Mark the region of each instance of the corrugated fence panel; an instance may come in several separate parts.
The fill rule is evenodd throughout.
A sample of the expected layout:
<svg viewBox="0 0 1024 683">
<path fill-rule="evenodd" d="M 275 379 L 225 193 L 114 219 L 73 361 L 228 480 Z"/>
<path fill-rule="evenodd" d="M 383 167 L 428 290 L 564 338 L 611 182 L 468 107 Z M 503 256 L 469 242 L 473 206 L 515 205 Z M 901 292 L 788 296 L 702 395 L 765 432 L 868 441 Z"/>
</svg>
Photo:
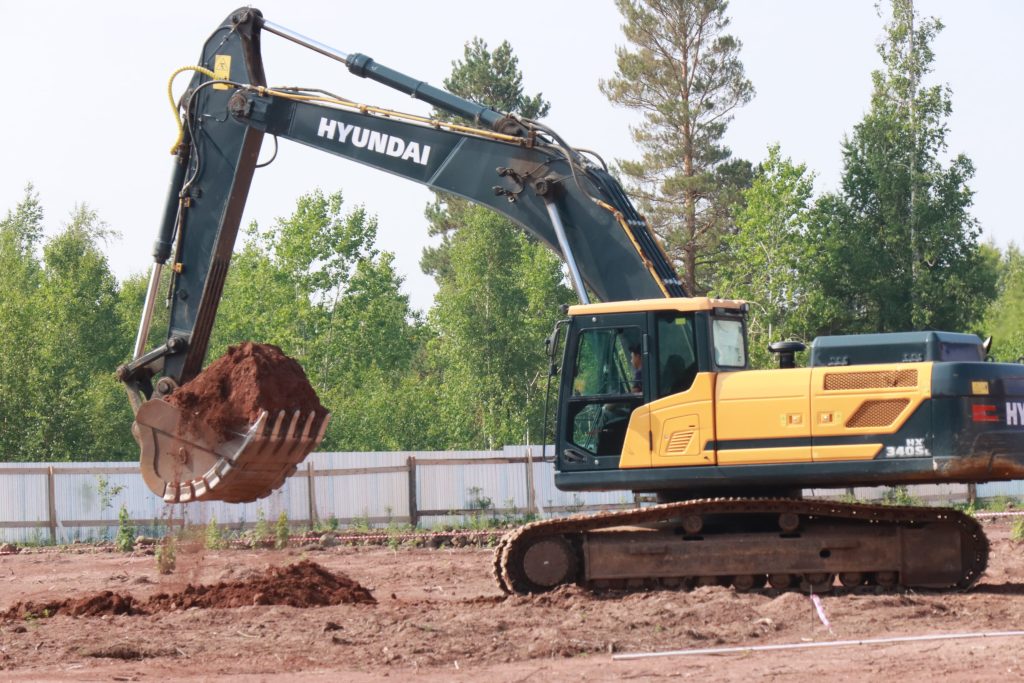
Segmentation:
<svg viewBox="0 0 1024 683">
<path fill-rule="evenodd" d="M 1014 498 L 1024 498 L 1024 481 L 1019 481 L 999 482 L 994 482 L 977 485 L 977 496 L 980 498 L 991 498 L 999 496 L 1006 496 Z"/>
<path fill-rule="evenodd" d="M 358 453 L 329 452 L 312 454 L 282 488 L 261 501 L 245 504 L 214 502 L 168 506 L 147 490 L 135 463 L 0 463 L 0 541 L 47 542 L 51 533 L 49 467 L 53 467 L 53 502 L 56 538 L 60 542 L 114 537 L 120 508 L 123 504 L 139 533 L 162 534 L 168 525 L 203 525 L 214 519 L 220 524 L 237 529 L 253 526 L 261 516 L 272 526 L 283 511 L 294 526 L 315 519 L 323 522 L 333 517 L 346 523 L 363 520 L 376 526 L 409 521 L 409 458 L 415 461 L 417 511 L 423 526 L 454 522 L 478 515 L 500 517 L 526 514 L 532 502 L 541 516 L 634 506 L 631 492 L 562 492 L 554 486 L 554 463 L 543 461 L 541 446 L 508 446 L 499 451 L 457 451 Z M 909 486 L 910 494 L 932 504 L 967 500 L 967 485 Z M 1024 481 L 977 485 L 978 498 L 1004 496 L 1024 498 Z M 863 500 L 880 499 L 885 487 L 856 488 L 853 495 Z M 814 489 L 805 493 L 814 496 L 842 496 L 846 489 Z M 314 501 L 310 501 L 309 467 L 314 470 Z M 449 464 L 431 464 L 439 460 L 458 460 Z M 485 505 L 486 511 L 465 512 Z"/>
<path fill-rule="evenodd" d="M 20 463 L 0 463 L 0 525 L 4 522 L 40 522 L 48 525 L 48 502 L 47 493 L 48 479 L 44 465 Z M 0 528 L 0 539 L 12 542 L 31 542 L 50 538 L 48 528 L 44 526 L 36 528 Z M 5 474 L 4 469 L 28 469 L 41 468 L 43 472 L 36 474 Z"/>
</svg>

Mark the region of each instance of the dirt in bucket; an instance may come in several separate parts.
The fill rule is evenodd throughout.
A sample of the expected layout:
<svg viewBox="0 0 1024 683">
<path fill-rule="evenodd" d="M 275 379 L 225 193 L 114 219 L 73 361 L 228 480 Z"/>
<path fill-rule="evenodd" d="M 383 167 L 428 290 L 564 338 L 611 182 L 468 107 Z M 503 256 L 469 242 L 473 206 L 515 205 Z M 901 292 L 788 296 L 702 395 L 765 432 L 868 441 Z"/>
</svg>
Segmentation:
<svg viewBox="0 0 1024 683">
<path fill-rule="evenodd" d="M 311 412 L 317 413 L 317 424 L 327 413 L 299 363 L 286 355 L 277 346 L 250 342 L 229 346 L 227 353 L 216 360 L 195 378 L 183 385 L 168 398 L 168 402 L 180 409 L 187 419 L 202 419 L 223 439 L 229 439 L 256 421 L 263 410 L 268 411 L 271 423 L 283 409 L 289 418 L 296 410 L 300 411 L 303 419 Z"/>
</svg>

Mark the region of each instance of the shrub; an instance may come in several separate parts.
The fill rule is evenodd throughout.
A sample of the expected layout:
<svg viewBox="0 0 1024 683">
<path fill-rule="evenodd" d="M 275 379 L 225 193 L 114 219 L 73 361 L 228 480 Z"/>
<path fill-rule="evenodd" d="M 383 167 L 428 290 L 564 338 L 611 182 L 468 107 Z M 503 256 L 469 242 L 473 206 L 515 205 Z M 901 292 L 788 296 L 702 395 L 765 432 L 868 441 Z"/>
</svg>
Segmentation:
<svg viewBox="0 0 1024 683">
<path fill-rule="evenodd" d="M 158 572 L 164 575 L 173 573 L 176 566 L 176 541 L 173 535 L 167 534 L 162 540 L 156 551 L 155 556 Z"/>
<path fill-rule="evenodd" d="M 225 545 L 224 539 L 215 517 L 211 517 L 205 531 L 204 545 L 207 549 L 214 550 L 222 549 Z"/>
<path fill-rule="evenodd" d="M 282 510 L 275 525 L 275 548 L 282 549 L 287 547 L 290 535 L 289 522 L 288 517 L 286 512 Z"/>
<path fill-rule="evenodd" d="M 115 545 L 116 549 L 122 552 L 127 552 L 133 549 L 135 541 L 136 532 L 129 515 L 126 506 L 122 504 L 119 511 L 119 521 L 117 534 L 115 540 Z"/>
</svg>

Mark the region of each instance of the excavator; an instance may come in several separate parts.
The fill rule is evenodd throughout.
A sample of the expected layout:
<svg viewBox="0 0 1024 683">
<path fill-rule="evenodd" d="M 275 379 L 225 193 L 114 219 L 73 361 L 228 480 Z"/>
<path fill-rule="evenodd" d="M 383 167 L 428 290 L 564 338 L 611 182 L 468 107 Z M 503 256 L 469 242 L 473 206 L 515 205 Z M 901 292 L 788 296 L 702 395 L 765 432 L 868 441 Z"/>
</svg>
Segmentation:
<svg viewBox="0 0 1024 683">
<path fill-rule="evenodd" d="M 574 147 L 543 123 L 493 110 L 395 71 L 362 54 L 343 52 L 265 19 L 258 9 L 244 7 L 230 14 L 209 37 L 178 109 L 182 128 L 133 359 L 118 370 L 132 404 L 144 480 L 166 502 L 255 500 L 275 490 L 321 439 L 328 419 L 314 414 L 265 414 L 229 439 L 189 422 L 167 399 L 201 371 L 242 213 L 264 136 L 290 140 L 458 196 L 499 212 L 560 255 L 580 303 L 568 307 L 547 341 L 552 377 L 558 380 L 553 459 L 557 487 L 569 491 L 623 490 L 655 496 L 656 504 L 588 516 L 534 521 L 507 533 L 494 552 L 494 577 L 505 593 L 533 593 L 572 583 L 599 589 L 732 585 L 737 591 L 798 588 L 819 593 L 836 587 L 968 589 L 987 566 L 988 541 L 973 517 L 951 509 L 890 506 L 803 499 L 803 489 L 1024 479 L 1024 365 L 987 362 L 987 345 L 974 335 L 935 331 L 820 337 L 812 343 L 806 368 L 795 366 L 802 342 L 775 342 L 779 368 L 750 370 L 745 302 L 690 295 L 654 234 L 596 153 Z M 325 90 L 267 86 L 259 44 L 268 33 L 343 63 L 351 73 L 401 91 L 467 123 L 442 121 L 353 102 Z M 162 344 L 145 350 L 167 261 L 169 326 Z"/>
</svg>

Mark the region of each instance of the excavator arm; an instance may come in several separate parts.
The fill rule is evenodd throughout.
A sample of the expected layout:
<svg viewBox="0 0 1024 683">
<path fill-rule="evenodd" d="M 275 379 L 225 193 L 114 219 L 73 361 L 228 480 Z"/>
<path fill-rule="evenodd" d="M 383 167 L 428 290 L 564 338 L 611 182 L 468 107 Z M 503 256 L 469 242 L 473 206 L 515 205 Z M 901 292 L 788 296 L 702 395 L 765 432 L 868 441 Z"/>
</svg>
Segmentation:
<svg viewBox="0 0 1024 683">
<path fill-rule="evenodd" d="M 254 8 L 242 8 L 231 14 L 206 41 L 189 88 L 181 101 L 183 136 L 174 149 L 175 162 L 162 224 L 154 249 L 154 264 L 132 361 L 118 370 L 136 414 L 134 430 L 142 448 L 143 473 L 152 489 L 168 500 L 249 500 L 269 494 L 316 444 L 327 423 L 297 415 L 280 417 L 272 429 L 273 415 L 226 443 L 205 432 L 201 438 L 164 399 L 201 372 L 245 204 L 265 134 L 298 142 L 466 199 L 500 212 L 564 258 L 580 301 L 588 304 L 591 293 L 605 301 L 687 296 L 674 269 L 648 226 L 598 158 L 574 149 L 544 124 L 500 113 L 384 67 L 364 55 L 343 53 L 268 21 Z M 264 32 L 273 33 L 344 63 L 353 74 L 382 83 L 475 124 L 450 123 L 354 103 L 324 91 L 267 87 L 259 45 Z M 165 341 L 149 352 L 145 350 L 163 270 L 169 262 L 172 273 L 168 297 L 170 321 Z M 242 488 L 230 484 L 247 468 L 250 482 Z"/>
</svg>

